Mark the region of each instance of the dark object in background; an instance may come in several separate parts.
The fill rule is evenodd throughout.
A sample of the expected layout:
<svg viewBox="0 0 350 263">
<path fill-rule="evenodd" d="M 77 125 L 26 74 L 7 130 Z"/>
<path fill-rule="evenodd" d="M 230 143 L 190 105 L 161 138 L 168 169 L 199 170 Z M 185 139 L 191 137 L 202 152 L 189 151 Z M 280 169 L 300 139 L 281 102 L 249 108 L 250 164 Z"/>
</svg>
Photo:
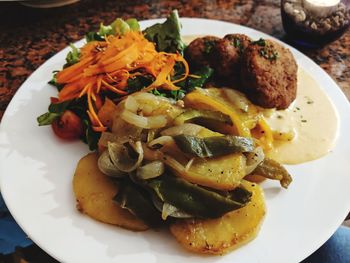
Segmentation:
<svg viewBox="0 0 350 263">
<path fill-rule="evenodd" d="M 16 251 L 11 254 L 5 255 L 4 255 L 0 253 L 0 262 L 3 263 L 55 263 L 60 263 L 49 255 L 45 252 L 39 247 L 37 245 L 33 244 L 33 245 L 23 248 L 16 248 Z"/>
<path fill-rule="evenodd" d="M 30 1 L 26 0 L 28 1 L 21 1 L 20 3 L 25 6 L 36 8 L 54 8 L 72 4 L 77 2 L 80 0 L 34 0 Z"/>
<path fill-rule="evenodd" d="M 340 37 L 347 29 L 350 24 L 350 1 L 346 0 L 343 0 L 338 4 L 334 6 L 322 7 L 318 10 L 315 6 L 310 7 L 307 0 L 301 0 L 297 1 L 293 0 L 281 0 L 281 11 L 283 26 L 290 40 L 295 44 L 311 48 L 316 48 L 321 47 Z"/>
<path fill-rule="evenodd" d="M 340 226 L 336 232 L 330 238 L 330 239 L 311 255 L 300 263 L 334 263 L 332 262 L 341 263 L 350 263 L 350 252 L 349 248 L 350 240 L 350 228 L 348 227 Z"/>
</svg>

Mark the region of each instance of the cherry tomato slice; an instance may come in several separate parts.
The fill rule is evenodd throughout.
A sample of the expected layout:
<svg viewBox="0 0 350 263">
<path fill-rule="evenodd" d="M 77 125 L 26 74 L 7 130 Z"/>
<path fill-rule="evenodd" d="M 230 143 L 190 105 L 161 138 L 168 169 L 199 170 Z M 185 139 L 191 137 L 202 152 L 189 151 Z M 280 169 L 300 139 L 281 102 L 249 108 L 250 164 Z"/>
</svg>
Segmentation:
<svg viewBox="0 0 350 263">
<path fill-rule="evenodd" d="M 83 133 L 83 125 L 81 120 L 79 116 L 78 116 L 73 112 L 69 110 L 66 110 L 60 117 L 54 120 L 52 124 L 52 128 L 55 134 L 59 137 L 63 139 L 73 140 L 74 139 L 78 139 Z"/>
</svg>

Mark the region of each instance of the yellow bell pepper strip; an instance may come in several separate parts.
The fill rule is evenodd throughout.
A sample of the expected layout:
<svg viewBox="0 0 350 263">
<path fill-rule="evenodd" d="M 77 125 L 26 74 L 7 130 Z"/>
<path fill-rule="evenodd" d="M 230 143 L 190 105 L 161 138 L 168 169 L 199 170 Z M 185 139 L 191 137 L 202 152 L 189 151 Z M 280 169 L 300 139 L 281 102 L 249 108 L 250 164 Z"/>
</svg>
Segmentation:
<svg viewBox="0 0 350 263">
<path fill-rule="evenodd" d="M 200 108 L 212 110 L 221 112 L 226 115 L 230 116 L 233 124 L 233 128 L 232 133 L 243 137 L 251 137 L 250 131 L 244 124 L 241 120 L 238 114 L 232 109 L 221 103 L 213 98 L 202 93 L 198 91 L 193 91 L 185 96 L 184 100 L 186 105 L 192 106 L 196 106 L 196 108 Z"/>
<path fill-rule="evenodd" d="M 273 147 L 273 133 L 271 129 L 262 115 L 259 119 L 258 124 L 263 133 L 263 135 L 260 139 L 259 137 L 260 142 L 263 144 L 265 150 L 271 150 Z"/>
</svg>

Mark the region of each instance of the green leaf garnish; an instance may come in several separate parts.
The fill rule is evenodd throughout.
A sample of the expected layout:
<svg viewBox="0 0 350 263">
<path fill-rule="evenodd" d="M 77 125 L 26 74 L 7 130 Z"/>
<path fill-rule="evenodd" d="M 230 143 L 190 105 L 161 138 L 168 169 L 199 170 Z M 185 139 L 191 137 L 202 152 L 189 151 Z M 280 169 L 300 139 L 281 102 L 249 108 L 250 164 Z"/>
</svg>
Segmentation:
<svg viewBox="0 0 350 263">
<path fill-rule="evenodd" d="M 70 44 L 70 46 L 72 50 L 67 54 L 66 58 L 66 62 L 65 67 L 70 66 L 79 62 L 80 56 L 80 50 L 72 44 Z"/>
<path fill-rule="evenodd" d="M 183 54 L 185 46 L 184 42 L 182 41 L 180 33 L 181 27 L 177 10 L 174 10 L 163 24 L 158 23 L 144 30 L 145 36 L 149 41 L 156 43 L 156 47 L 158 51 L 163 51 L 171 53 L 178 53 Z"/>
</svg>

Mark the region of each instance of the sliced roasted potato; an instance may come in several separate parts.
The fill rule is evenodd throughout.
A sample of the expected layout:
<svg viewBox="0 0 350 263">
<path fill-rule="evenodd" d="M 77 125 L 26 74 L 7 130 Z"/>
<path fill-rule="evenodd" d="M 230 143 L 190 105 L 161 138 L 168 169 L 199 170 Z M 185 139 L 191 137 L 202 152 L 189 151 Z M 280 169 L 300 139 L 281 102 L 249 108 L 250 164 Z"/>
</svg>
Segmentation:
<svg viewBox="0 0 350 263">
<path fill-rule="evenodd" d="M 241 180 L 245 175 L 245 169 L 246 161 L 244 156 L 240 153 L 234 153 L 214 158 L 204 159 L 199 158 L 195 158 L 192 164 L 188 170 L 180 171 L 173 170 L 177 175 L 189 181 L 200 185 L 209 187 L 220 190 L 231 190 L 235 188 L 239 185 Z"/>
<path fill-rule="evenodd" d="M 141 221 L 128 211 L 120 207 L 112 200 L 118 191 L 118 186 L 115 184 L 105 175 L 98 169 L 97 162 L 98 156 L 94 153 L 90 153 L 81 159 L 78 163 L 73 180 L 73 190 L 75 194 L 77 202 L 77 207 L 80 211 L 97 220 L 102 222 L 116 225 L 136 231 L 146 230 L 148 228 L 146 224 Z"/>
<path fill-rule="evenodd" d="M 141 110 L 144 116 L 153 116 L 162 115 L 166 116 L 169 122 L 179 115 L 184 111 L 183 108 L 173 103 L 171 103 L 171 101 L 166 98 L 143 92 L 139 92 L 132 95 L 137 101 L 139 105 L 139 110 Z"/>
<path fill-rule="evenodd" d="M 252 199 L 245 207 L 228 213 L 221 217 L 216 219 L 191 219 L 179 220 L 170 226 L 170 230 L 180 244 L 186 249 L 197 253 L 214 254 L 223 254 L 244 244 L 256 237 L 265 214 L 265 206 L 263 192 L 259 185 L 245 181 L 242 181 L 244 186 L 247 190 L 252 192 Z"/>
<path fill-rule="evenodd" d="M 189 169 L 176 169 L 176 167 L 170 165 L 175 174 L 193 183 L 221 190 L 232 190 L 240 184 L 241 179 L 245 176 L 246 160 L 243 154 L 239 153 L 235 153 L 213 158 L 208 158 L 204 159 L 198 158 L 194 158 L 192 163 Z M 163 147 L 162 151 L 176 159 L 182 166 L 186 166 L 188 162 L 188 159 L 174 143 Z M 199 137 L 204 138 L 206 137 L 221 136 L 222 134 L 212 131 L 204 127 L 197 135 Z"/>
</svg>

